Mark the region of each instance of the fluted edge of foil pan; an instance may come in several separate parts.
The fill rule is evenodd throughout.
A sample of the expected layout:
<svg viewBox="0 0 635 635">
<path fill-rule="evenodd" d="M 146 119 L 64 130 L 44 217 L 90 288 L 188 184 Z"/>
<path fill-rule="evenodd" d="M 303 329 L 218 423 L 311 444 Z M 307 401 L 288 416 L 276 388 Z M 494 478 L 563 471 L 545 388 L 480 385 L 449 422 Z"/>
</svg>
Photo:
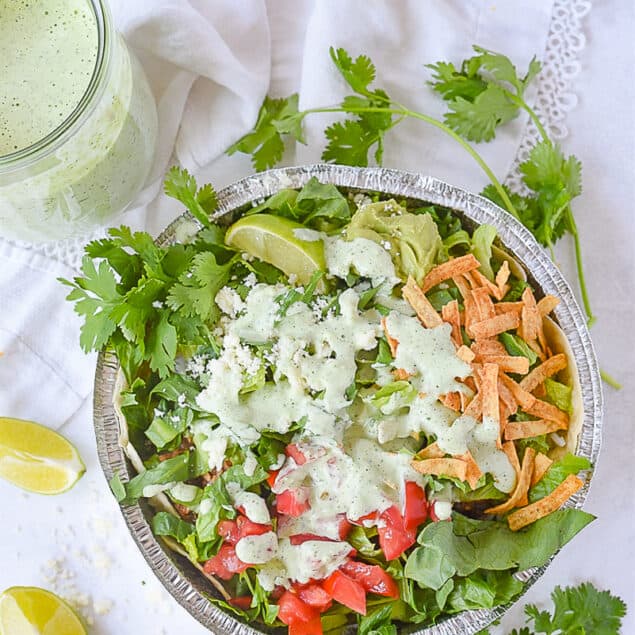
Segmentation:
<svg viewBox="0 0 635 635">
<path fill-rule="evenodd" d="M 562 299 L 554 313 L 573 351 L 580 382 L 584 415 L 576 453 L 589 459 L 596 466 L 601 444 L 603 402 L 599 369 L 584 316 L 569 285 L 547 253 L 536 241 L 528 230 L 509 214 L 487 199 L 429 176 L 386 168 L 358 168 L 335 165 L 319 164 L 270 170 L 240 180 L 218 192 L 218 210 L 214 215 L 214 220 L 231 222 L 241 208 L 270 196 L 281 188 L 300 188 L 312 177 L 352 191 L 374 191 L 389 195 L 420 200 L 452 209 L 467 220 L 477 224 L 489 223 L 497 228 L 499 241 L 526 269 L 532 282 L 546 294 L 552 294 Z M 223 635 L 253 635 L 277 631 L 266 627 L 257 630 L 211 604 L 206 597 L 214 594 L 212 587 L 187 560 L 168 549 L 153 535 L 149 521 L 152 512 L 144 501 L 120 509 L 134 540 L 153 571 L 172 596 L 194 617 L 211 631 Z M 120 367 L 113 353 L 100 353 L 97 362 L 94 397 L 94 421 L 98 455 L 106 478 L 110 479 L 115 473 L 132 477 L 134 472 L 119 444 L 119 427 L 113 403 L 115 382 Z M 414 625 L 404 626 L 400 632 L 424 635 L 472 635 L 503 615 L 512 604 L 488 610 L 465 611 L 422 629 Z M 171 244 L 182 229 L 199 225 L 188 212 L 173 221 L 157 240 L 159 244 Z M 548 564 L 515 574 L 526 585 L 522 595 L 546 570 Z M 581 508 L 586 498 L 592 474 L 583 487 L 567 502 L 566 507 Z"/>
</svg>

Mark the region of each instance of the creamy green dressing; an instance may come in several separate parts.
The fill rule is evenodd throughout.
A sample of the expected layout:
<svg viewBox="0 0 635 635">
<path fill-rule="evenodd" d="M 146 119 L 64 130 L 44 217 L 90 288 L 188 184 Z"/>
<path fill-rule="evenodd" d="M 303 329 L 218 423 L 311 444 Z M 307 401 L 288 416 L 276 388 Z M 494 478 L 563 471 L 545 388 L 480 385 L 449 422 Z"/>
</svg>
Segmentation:
<svg viewBox="0 0 635 635">
<path fill-rule="evenodd" d="M 0 74 L 2 89 L 0 93 L 0 155 L 8 154 L 29 146 L 41 139 L 61 124 L 78 105 L 89 84 L 96 62 L 98 41 L 96 20 L 88 2 L 83 0 L 0 0 Z"/>
<path fill-rule="evenodd" d="M 220 468 L 229 441 L 245 447 L 257 441 L 265 429 L 286 433 L 296 421 L 304 421 L 304 427 L 293 439 L 306 461 L 302 466 L 285 457 L 272 489 L 277 494 L 290 490 L 305 494 L 310 508 L 298 517 L 280 517 L 276 532 L 244 538 L 236 545 L 237 555 L 242 561 L 259 565 L 258 578 L 265 589 L 324 578 L 344 562 L 351 546 L 339 540 L 339 525 L 342 515 L 353 521 L 394 506 L 404 511 L 406 481 L 425 485 L 425 479 L 412 466 L 411 453 L 389 451 L 389 442 L 420 432 L 436 437 L 440 447 L 449 454 L 464 454 L 469 448 L 482 471 L 492 473 L 498 489 L 510 492 L 516 476 L 505 454 L 497 449 L 498 431 L 490 421 L 480 423 L 470 417 L 460 416 L 440 403 L 439 396 L 455 391 L 472 392 L 459 380 L 471 375 L 471 367 L 457 356 L 449 324 L 427 330 L 413 314 L 408 304 L 391 296 L 389 290 L 397 281 L 388 251 L 380 244 L 360 237 L 349 242 L 316 234 L 324 242 L 329 275 L 345 279 L 352 271 L 382 286 L 385 299 L 393 308 L 385 319 L 388 332 L 400 342 L 395 359 L 388 365 L 376 365 L 378 384 L 389 385 L 393 380 L 391 370 L 404 368 L 410 375 L 403 392 L 395 392 L 375 409 L 372 397 L 356 401 L 353 407 L 345 391 L 355 381 L 357 353 L 374 349 L 383 333 L 377 310 L 359 311 L 358 305 L 362 288 L 349 288 L 339 295 L 339 312 L 324 313 L 320 304 L 293 303 L 281 316 L 280 299 L 290 289 L 282 285 L 254 284 L 244 301 L 231 289 L 221 289 L 216 299 L 224 317 L 219 321 L 222 353 L 207 363 L 208 385 L 197 397 L 198 406 L 216 417 L 196 422 L 194 432 L 206 438 L 200 447 L 208 454 L 210 468 Z M 266 359 L 274 370 L 274 381 L 244 395 L 241 389 L 262 363 L 246 344 L 268 344 Z M 263 497 L 236 489 L 229 492 L 252 522 L 269 523 L 271 519 Z M 310 541 L 293 546 L 288 537 L 309 532 L 329 538 L 334 542 Z M 442 500 L 438 512 L 447 518 L 452 510 L 450 501 Z"/>
</svg>

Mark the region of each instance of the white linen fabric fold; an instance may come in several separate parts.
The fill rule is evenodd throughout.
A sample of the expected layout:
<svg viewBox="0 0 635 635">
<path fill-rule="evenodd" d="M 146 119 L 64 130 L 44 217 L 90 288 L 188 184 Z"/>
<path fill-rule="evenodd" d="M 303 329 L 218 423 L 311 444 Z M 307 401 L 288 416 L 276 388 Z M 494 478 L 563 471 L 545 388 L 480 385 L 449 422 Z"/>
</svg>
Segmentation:
<svg viewBox="0 0 635 635">
<path fill-rule="evenodd" d="M 369 54 L 379 70 L 377 82 L 401 103 L 440 117 L 445 107 L 425 84 L 430 75 L 423 65 L 440 60 L 459 61 L 470 54 L 473 43 L 504 52 L 523 70 L 535 53 L 540 59 L 545 47 L 553 0 L 518 0 L 510 3 L 480 0 L 402 0 L 395 2 L 384 0 L 110 0 L 115 23 L 141 61 L 157 101 L 159 116 L 159 138 L 156 158 L 147 186 L 127 213 L 115 221 L 156 233 L 181 211 L 181 206 L 160 193 L 163 173 L 174 159 L 219 188 L 253 171 L 246 156 L 224 157 L 224 150 L 252 127 L 265 94 L 286 95 L 298 90 L 302 107 L 334 104 L 349 92 L 328 58 L 328 47 L 343 46 L 353 55 Z M 90 392 L 95 357 L 82 354 L 78 342 L 79 321 L 64 298 L 67 292 L 55 279 L 60 275 L 71 277 L 72 272 L 49 257 L 0 241 L 0 351 L 0 377 L 6 390 L 0 391 L 0 415 L 38 419 L 55 427 L 64 423 Z M 462 186 L 478 189 L 486 182 L 479 168 L 453 141 L 421 122 L 405 121 L 386 137 L 384 165 L 432 174 Z M 495 144 L 482 144 L 479 150 L 501 179 L 507 174 L 518 148 L 525 121 L 521 116 L 499 133 Z M 324 142 L 323 130 L 333 117 L 313 116 L 306 119 L 307 145 L 289 149 L 287 163 L 318 162 Z"/>
</svg>

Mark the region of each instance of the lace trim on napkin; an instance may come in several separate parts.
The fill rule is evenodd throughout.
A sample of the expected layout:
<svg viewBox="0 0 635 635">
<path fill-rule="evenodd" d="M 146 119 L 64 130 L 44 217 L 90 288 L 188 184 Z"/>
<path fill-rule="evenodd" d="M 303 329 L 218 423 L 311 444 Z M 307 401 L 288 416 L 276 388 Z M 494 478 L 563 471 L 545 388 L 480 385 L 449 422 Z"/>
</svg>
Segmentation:
<svg viewBox="0 0 635 635">
<path fill-rule="evenodd" d="M 583 18 L 589 13 L 592 5 L 590 0 L 555 0 L 543 63 L 542 71 L 538 78 L 537 96 L 534 108 L 552 139 L 561 140 L 569 134 L 565 122 L 567 114 L 577 103 L 577 96 L 571 90 L 573 81 L 581 69 L 579 58 L 587 42 L 582 27 Z M 94 232 L 91 236 L 42 244 L 33 244 L 17 241 L 4 241 L 0 239 L 0 247 L 3 242 L 8 242 L 39 253 L 59 261 L 74 269 L 79 270 L 84 246 L 88 241 L 104 235 L 104 229 Z M 539 139 L 539 134 L 533 123 L 529 122 L 522 139 L 510 174 L 506 180 L 508 184 L 516 187 L 520 186 L 519 164 L 526 159 L 530 149 Z"/>
<path fill-rule="evenodd" d="M 541 72 L 537 79 L 537 96 L 533 107 L 551 139 L 562 140 L 569 134 L 565 121 L 568 112 L 576 106 L 578 101 L 577 95 L 571 91 L 573 81 L 581 71 L 580 56 L 586 45 L 586 38 L 583 31 L 583 18 L 591 11 L 592 4 L 590 0 L 555 0 L 553 7 L 551 20 Z M 521 181 L 519 170 L 519 164 L 526 160 L 532 147 L 541 139 L 539 133 L 533 122 L 529 121 L 525 130 L 510 173 L 505 182 L 516 189 L 523 190 L 524 186 Z"/>
</svg>

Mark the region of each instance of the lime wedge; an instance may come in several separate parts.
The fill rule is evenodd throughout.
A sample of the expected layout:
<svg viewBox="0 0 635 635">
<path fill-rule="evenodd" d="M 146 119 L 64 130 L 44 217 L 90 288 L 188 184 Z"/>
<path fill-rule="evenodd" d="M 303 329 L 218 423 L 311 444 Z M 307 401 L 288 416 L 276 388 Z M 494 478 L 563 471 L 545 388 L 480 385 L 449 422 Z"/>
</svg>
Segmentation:
<svg viewBox="0 0 635 635">
<path fill-rule="evenodd" d="M 33 422 L 10 418 L 0 417 L 0 476 L 14 484 L 29 491 L 42 494 L 57 494 L 70 489 L 79 479 L 85 471 L 85 467 L 75 447 L 59 434 L 45 427 Z"/>
<path fill-rule="evenodd" d="M 316 270 L 325 270 L 325 261 L 323 244 L 321 240 L 310 241 L 299 238 L 296 234 L 296 230 L 307 231 L 304 226 L 288 219 L 268 214 L 257 214 L 241 218 L 230 227 L 226 234 L 225 241 L 228 245 L 248 253 L 278 268 L 288 275 L 295 275 L 299 284 L 307 284 Z"/>
<path fill-rule="evenodd" d="M 13 587 L 3 592 L 0 596 L 0 634 L 5 635 L 86 635 L 86 631 L 80 620 L 70 607 L 62 600 L 50 592 L 43 589 L 32 587 Z"/>
</svg>

